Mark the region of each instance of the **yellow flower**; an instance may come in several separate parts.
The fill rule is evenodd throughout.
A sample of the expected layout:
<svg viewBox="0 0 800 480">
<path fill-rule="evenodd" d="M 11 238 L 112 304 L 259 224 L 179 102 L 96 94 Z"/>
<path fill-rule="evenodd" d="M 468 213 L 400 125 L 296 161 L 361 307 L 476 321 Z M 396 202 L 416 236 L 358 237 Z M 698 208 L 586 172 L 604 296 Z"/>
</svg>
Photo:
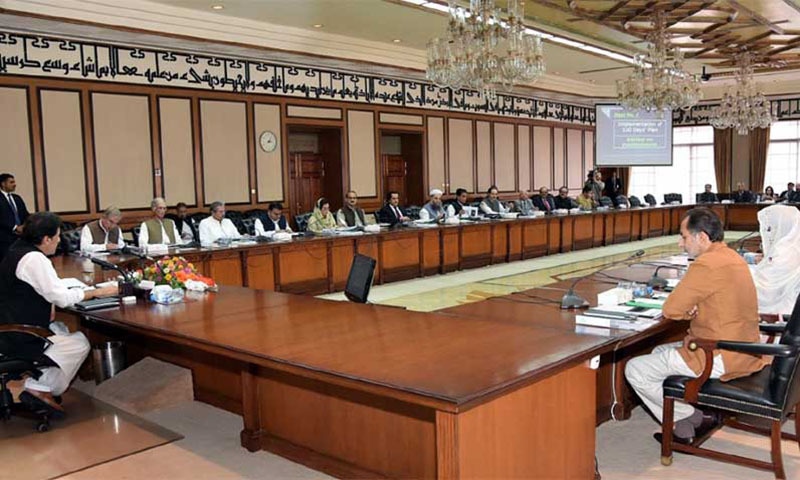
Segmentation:
<svg viewBox="0 0 800 480">
<path fill-rule="evenodd" d="M 172 274 L 166 274 L 165 276 L 165 280 L 170 281 L 172 280 Z"/>
</svg>

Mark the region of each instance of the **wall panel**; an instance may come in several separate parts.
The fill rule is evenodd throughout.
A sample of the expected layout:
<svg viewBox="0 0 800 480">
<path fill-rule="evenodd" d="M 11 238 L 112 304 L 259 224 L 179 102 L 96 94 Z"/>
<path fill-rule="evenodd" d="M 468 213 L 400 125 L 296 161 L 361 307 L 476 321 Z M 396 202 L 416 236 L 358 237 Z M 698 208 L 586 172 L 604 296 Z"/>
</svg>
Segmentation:
<svg viewBox="0 0 800 480">
<path fill-rule="evenodd" d="M 583 131 L 576 129 L 567 129 L 567 184 L 570 189 L 582 188 L 583 173 Z"/>
<path fill-rule="evenodd" d="M 35 203 L 35 194 L 29 124 L 27 89 L 21 88 L 0 88 L 0 141 L 3 149 L 2 162 L 2 171 L 14 174 L 17 186 L 16 193 L 23 197 L 29 211 L 34 211 Z"/>
<path fill-rule="evenodd" d="M 445 182 L 445 143 L 444 118 L 440 117 L 428 117 L 427 138 L 428 168 L 428 190 L 435 188 L 443 189 Z"/>
<path fill-rule="evenodd" d="M 83 212 L 88 210 L 87 197 L 80 93 L 75 91 L 40 90 L 44 162 L 45 166 L 48 209 L 55 212 Z"/>
<path fill-rule="evenodd" d="M 283 182 L 283 137 L 281 129 L 280 105 L 254 104 L 254 130 L 256 150 L 256 165 L 258 198 L 258 202 L 279 201 L 284 201 Z M 266 152 L 259 146 L 260 136 L 264 131 L 270 131 L 275 134 L 278 144 L 273 152 Z"/>
<path fill-rule="evenodd" d="M 479 192 L 485 192 L 493 184 L 492 179 L 492 168 L 491 164 L 492 160 L 491 141 L 491 123 L 477 120 L 476 125 L 476 143 L 477 165 L 477 183 Z"/>
<path fill-rule="evenodd" d="M 594 131 L 588 130 L 585 133 L 584 149 L 585 155 L 585 166 L 583 174 L 586 175 L 588 171 L 594 169 L 594 154 L 595 150 L 594 141 Z"/>
<path fill-rule="evenodd" d="M 206 204 L 216 201 L 235 203 L 249 202 L 248 154 L 247 146 L 246 105 L 242 102 L 234 102 L 201 100 L 200 105 L 201 121 L 204 188 L 204 200 Z"/>
<path fill-rule="evenodd" d="M 566 150 L 565 145 L 564 132 L 563 128 L 555 127 L 557 128 L 553 128 L 553 177 L 554 179 L 552 187 L 553 189 L 558 188 L 566 183 L 565 158 Z"/>
<path fill-rule="evenodd" d="M 168 205 L 173 205 L 179 202 L 184 202 L 192 206 L 196 203 L 194 153 L 194 138 L 192 124 L 191 100 L 182 98 L 159 98 L 162 173 L 164 185 L 164 197 Z"/>
<path fill-rule="evenodd" d="M 153 162 L 151 144 L 149 97 L 142 95 L 92 93 L 93 128 L 98 205 L 100 210 L 112 205 L 125 209 L 148 208 L 154 195 L 153 182 Z"/>
<path fill-rule="evenodd" d="M 373 112 L 349 110 L 347 114 L 348 124 L 348 136 L 350 188 L 356 191 L 360 197 L 377 197 L 376 172 L 375 129 Z"/>
<path fill-rule="evenodd" d="M 494 125 L 494 171 L 495 181 L 500 191 L 512 191 L 516 190 L 515 152 L 514 124 L 509 124 L 496 122 Z"/>
<path fill-rule="evenodd" d="M 454 193 L 457 188 L 464 188 L 470 192 L 475 191 L 474 170 L 473 129 L 471 120 L 457 119 L 449 119 L 448 128 L 449 162 L 449 174 L 450 192 Z"/>
<path fill-rule="evenodd" d="M 552 146 L 551 127 L 533 126 L 533 159 L 534 179 L 533 190 L 536 190 L 542 186 L 546 186 L 549 188 L 553 186 L 552 177 Z"/>
<path fill-rule="evenodd" d="M 530 127 L 526 125 L 517 125 L 517 146 L 518 168 L 518 186 L 519 190 L 531 190 L 531 163 L 530 140 Z"/>
</svg>

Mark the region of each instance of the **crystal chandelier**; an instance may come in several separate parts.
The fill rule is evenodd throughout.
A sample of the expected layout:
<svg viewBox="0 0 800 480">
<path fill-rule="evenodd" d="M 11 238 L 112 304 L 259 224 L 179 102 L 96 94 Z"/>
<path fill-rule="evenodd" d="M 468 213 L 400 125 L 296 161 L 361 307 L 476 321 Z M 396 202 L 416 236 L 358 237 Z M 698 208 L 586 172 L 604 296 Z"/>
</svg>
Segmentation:
<svg viewBox="0 0 800 480">
<path fill-rule="evenodd" d="M 645 37 L 649 44 L 647 54 L 636 54 L 633 74 L 626 80 L 617 80 L 618 102 L 626 108 L 637 110 L 655 111 L 687 109 L 698 103 L 702 96 L 699 79 L 685 71 L 683 64 L 683 54 L 679 49 L 670 47 L 664 12 L 657 9 L 653 23 L 654 29 Z"/>
<path fill-rule="evenodd" d="M 752 54 L 746 51 L 735 55 L 737 65 L 736 84 L 733 90 L 725 93 L 720 104 L 712 110 L 710 121 L 713 127 L 720 129 L 735 128 L 740 135 L 747 134 L 749 130 L 757 128 L 768 128 L 774 121 L 769 100 L 762 93 L 757 91 L 753 78 L 754 69 Z"/>
<path fill-rule="evenodd" d="M 507 6 L 508 19 L 501 21 L 494 0 L 470 0 L 469 10 L 459 7 L 456 0 L 449 0 L 449 22 L 445 38 L 433 38 L 428 44 L 427 52 L 428 58 L 427 79 L 438 85 L 456 89 L 467 88 L 477 90 L 485 101 L 496 101 L 496 89 L 499 84 L 507 90 L 514 84 L 533 82 L 544 73 L 545 69 L 540 38 L 525 34 L 521 4 L 519 0 L 509 0 Z"/>
</svg>

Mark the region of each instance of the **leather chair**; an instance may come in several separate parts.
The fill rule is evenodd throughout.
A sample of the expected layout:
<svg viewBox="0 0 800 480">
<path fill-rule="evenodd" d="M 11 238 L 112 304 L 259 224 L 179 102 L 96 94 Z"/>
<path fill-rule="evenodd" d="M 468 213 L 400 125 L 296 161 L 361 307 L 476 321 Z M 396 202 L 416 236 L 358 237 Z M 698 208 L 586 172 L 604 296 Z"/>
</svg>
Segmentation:
<svg viewBox="0 0 800 480">
<path fill-rule="evenodd" d="M 636 208 L 641 207 L 641 200 L 637 197 L 633 195 L 631 195 L 628 200 L 629 200 L 630 206 L 632 208 Z"/>
<path fill-rule="evenodd" d="M 66 221 L 62 221 L 61 231 L 76 230 L 78 227 L 77 223 L 73 222 Z"/>
<path fill-rule="evenodd" d="M 416 220 L 420 218 L 420 215 L 421 207 L 417 206 L 410 206 L 403 209 L 401 209 L 404 213 L 407 216 L 412 219 Z"/>
<path fill-rule="evenodd" d="M 599 201 L 600 205 L 600 206 L 609 208 L 614 207 L 612 199 L 607 196 L 602 196 Z"/>
<path fill-rule="evenodd" d="M 58 248 L 57 254 L 59 253 L 65 255 L 80 250 L 80 244 L 81 230 L 76 228 L 71 230 L 61 231 L 61 241 Z"/>
<path fill-rule="evenodd" d="M 255 233 L 255 218 L 249 217 L 245 217 L 240 220 L 245 229 L 245 233 L 254 237 Z"/>
<path fill-rule="evenodd" d="M 616 208 L 620 208 L 620 204 L 625 206 L 622 208 L 626 208 L 630 205 L 629 204 L 628 198 L 624 195 L 617 195 L 613 200 L 615 209 Z"/>
<path fill-rule="evenodd" d="M 311 212 L 307 213 L 301 214 L 295 216 L 294 218 L 296 226 L 298 232 L 306 232 L 307 230 L 308 222 L 312 214 Z"/>
<path fill-rule="evenodd" d="M 781 427 L 800 401 L 800 295 L 786 325 L 762 324 L 762 332 L 782 335 L 778 344 L 768 344 L 698 339 L 691 342 L 689 348 L 693 350 L 702 349 L 706 360 L 705 368 L 699 378 L 680 376 L 668 377 L 664 382 L 664 421 L 662 427 L 662 444 L 661 463 L 666 466 L 672 464 L 672 452 L 677 451 L 772 471 L 777 479 L 785 479 L 781 448 L 781 438 L 796 441 L 800 447 L 800 423 L 795 415 L 795 434 L 781 433 Z M 724 424 L 730 427 L 771 436 L 771 462 L 752 459 L 700 447 L 716 430 L 711 431 L 688 444 L 673 442 L 673 421 L 674 403 L 676 399 L 698 406 L 719 411 L 726 417 Z M 753 374 L 726 382 L 709 378 L 713 363 L 714 349 L 761 355 L 773 355 L 772 364 Z"/>
<path fill-rule="evenodd" d="M 266 225 L 266 224 L 269 219 L 268 215 L 268 211 L 263 209 L 252 209 L 244 212 L 244 218 L 259 219 L 262 223 L 262 225 Z"/>
<path fill-rule="evenodd" d="M 247 234 L 247 229 L 243 221 L 243 216 L 241 212 L 237 211 L 226 211 L 225 218 L 231 219 L 231 221 L 236 227 L 240 234 Z"/>
<path fill-rule="evenodd" d="M 51 333 L 40 327 L 21 325 L 0 325 L 0 419 L 6 421 L 15 415 L 32 418 L 37 421 L 36 430 L 41 433 L 49 430 L 51 419 L 57 416 L 53 410 L 44 406 L 37 402 L 27 401 L 23 398 L 21 402 L 14 402 L 11 392 L 7 385 L 9 381 L 21 380 L 27 377 L 40 378 L 43 368 L 59 366 L 43 353 L 52 344 L 47 338 Z M 60 397 L 55 399 L 60 403 Z M 18 347 L 24 344 L 24 348 Z"/>
<path fill-rule="evenodd" d="M 655 198 L 652 194 L 646 194 L 644 197 L 645 202 L 650 206 L 656 206 L 657 202 Z"/>
<path fill-rule="evenodd" d="M 676 193 L 666 193 L 668 194 L 664 194 L 664 203 L 666 204 L 670 204 L 673 202 L 677 202 L 681 204 L 682 204 L 682 194 Z"/>
<path fill-rule="evenodd" d="M 141 231 L 141 225 L 137 226 L 136 226 L 131 229 L 131 233 L 133 241 L 134 246 L 139 246 L 139 238 Z"/>
</svg>

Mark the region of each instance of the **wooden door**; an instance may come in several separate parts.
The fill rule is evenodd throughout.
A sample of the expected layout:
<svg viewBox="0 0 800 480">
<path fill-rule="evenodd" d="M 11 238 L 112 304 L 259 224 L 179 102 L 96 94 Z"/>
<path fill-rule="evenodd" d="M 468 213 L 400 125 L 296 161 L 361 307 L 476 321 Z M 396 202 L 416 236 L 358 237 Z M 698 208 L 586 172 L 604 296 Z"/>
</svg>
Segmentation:
<svg viewBox="0 0 800 480">
<path fill-rule="evenodd" d="M 382 156 L 383 158 L 383 178 L 384 176 L 383 192 L 387 193 L 391 191 L 398 191 L 402 202 L 407 198 L 406 186 L 407 164 L 402 155 L 390 155 L 386 154 Z"/>
<path fill-rule="evenodd" d="M 290 171 L 290 178 L 293 185 L 295 204 L 293 210 L 295 215 L 313 211 L 316 200 L 323 196 L 325 172 L 325 162 L 321 155 L 313 153 L 300 152 L 291 154 Z"/>
</svg>

